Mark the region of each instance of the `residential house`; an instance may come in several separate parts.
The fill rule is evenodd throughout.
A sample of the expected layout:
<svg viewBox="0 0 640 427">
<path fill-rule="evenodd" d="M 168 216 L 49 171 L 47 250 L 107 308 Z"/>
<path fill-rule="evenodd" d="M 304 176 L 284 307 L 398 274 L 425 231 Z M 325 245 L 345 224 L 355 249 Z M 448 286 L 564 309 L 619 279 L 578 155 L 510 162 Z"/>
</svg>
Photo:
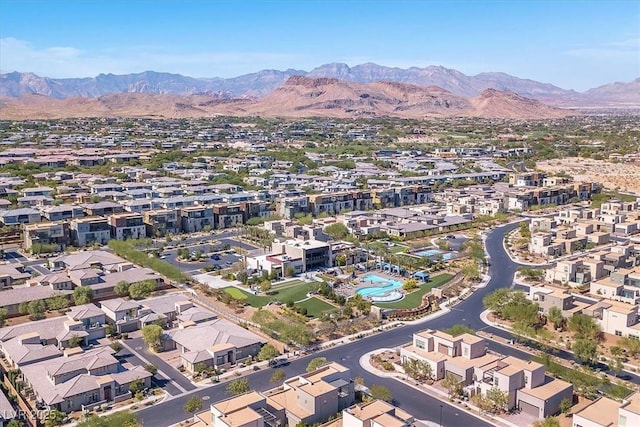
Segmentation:
<svg viewBox="0 0 640 427">
<path fill-rule="evenodd" d="M 194 372 L 197 364 L 219 368 L 225 368 L 257 355 L 265 342 L 264 339 L 225 319 L 216 319 L 196 324 L 189 322 L 183 323 L 179 329 L 168 331 L 164 346 L 168 349 L 179 349 L 182 365 L 190 372 Z"/>
<path fill-rule="evenodd" d="M 129 387 L 132 382 L 138 380 L 142 381 L 143 387 L 150 388 L 152 375 L 142 367 L 137 366 L 127 370 L 113 355 L 114 351 L 109 347 L 67 353 L 67 355 L 25 366 L 21 370 L 26 384 L 33 392 L 37 400 L 47 408 L 52 409 L 57 409 L 63 412 L 69 412 L 92 408 L 103 403 L 112 403 L 131 397 Z"/>
</svg>

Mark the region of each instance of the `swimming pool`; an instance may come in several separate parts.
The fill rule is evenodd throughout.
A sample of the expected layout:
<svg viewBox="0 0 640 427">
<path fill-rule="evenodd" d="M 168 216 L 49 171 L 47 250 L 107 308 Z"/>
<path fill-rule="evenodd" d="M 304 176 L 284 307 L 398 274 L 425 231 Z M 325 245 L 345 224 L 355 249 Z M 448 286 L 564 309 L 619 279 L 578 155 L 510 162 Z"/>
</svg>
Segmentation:
<svg viewBox="0 0 640 427">
<path fill-rule="evenodd" d="M 372 273 L 369 273 L 361 278 L 366 282 L 370 282 L 372 285 L 375 284 L 378 286 L 371 286 L 358 289 L 356 292 L 357 293 L 365 297 L 371 297 L 385 295 L 395 290 L 402 288 L 402 282 L 392 279 L 385 278 Z"/>
</svg>

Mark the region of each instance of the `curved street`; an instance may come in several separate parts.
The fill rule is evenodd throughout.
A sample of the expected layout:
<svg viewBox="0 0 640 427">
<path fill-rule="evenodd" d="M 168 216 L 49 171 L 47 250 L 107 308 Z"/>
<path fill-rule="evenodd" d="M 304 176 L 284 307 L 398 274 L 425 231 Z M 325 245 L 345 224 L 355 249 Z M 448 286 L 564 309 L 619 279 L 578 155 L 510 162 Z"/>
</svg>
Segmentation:
<svg viewBox="0 0 640 427">
<path fill-rule="evenodd" d="M 444 329 L 456 324 L 465 324 L 476 330 L 482 330 L 505 339 L 505 345 L 488 339 L 488 348 L 502 354 L 529 359 L 531 354 L 506 344 L 507 339 L 512 339 L 510 332 L 489 326 L 482 322 L 480 315 L 484 308 L 482 302 L 483 297 L 498 288 L 512 286 L 514 274 L 520 265 L 511 260 L 503 248 L 504 235 L 518 226 L 518 223 L 511 223 L 496 228 L 488 233 L 485 243 L 490 263 L 489 271 L 491 278 L 485 287 L 478 289 L 453 307 L 450 312 L 434 319 L 393 329 L 342 345 L 327 349 L 293 361 L 284 368 L 287 378 L 304 373 L 309 360 L 315 357 L 325 357 L 329 360 L 338 362 L 351 369 L 352 377 L 362 377 L 366 385 L 381 384 L 390 390 L 398 406 L 414 415 L 417 419 L 427 421 L 432 425 L 455 426 L 485 426 L 492 425 L 454 406 L 423 393 L 418 393 L 412 388 L 396 380 L 378 377 L 370 373 L 360 366 L 359 359 L 362 354 L 381 348 L 392 348 L 411 341 L 413 333 L 427 328 Z M 225 392 L 226 383 L 222 383 L 203 388 L 168 399 L 149 408 L 142 409 L 137 412 L 140 419 L 146 426 L 167 426 L 185 419 L 188 415 L 183 411 L 183 405 L 190 396 L 194 394 L 205 398 L 205 405 L 228 397 Z M 264 369 L 247 376 L 251 388 L 260 391 L 273 388 L 274 384 L 270 382 L 272 369 Z M 561 350 L 556 356 L 572 360 L 573 354 Z M 640 384 L 640 377 L 631 374 L 632 381 Z"/>
</svg>

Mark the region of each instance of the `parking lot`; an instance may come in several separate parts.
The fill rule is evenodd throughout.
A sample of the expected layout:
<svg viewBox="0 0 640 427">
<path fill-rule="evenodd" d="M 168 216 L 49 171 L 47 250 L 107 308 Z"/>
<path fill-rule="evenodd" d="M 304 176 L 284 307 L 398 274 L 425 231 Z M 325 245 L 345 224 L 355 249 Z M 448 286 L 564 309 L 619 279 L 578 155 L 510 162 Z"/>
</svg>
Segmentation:
<svg viewBox="0 0 640 427">
<path fill-rule="evenodd" d="M 256 248 L 246 243 L 237 241 L 230 239 L 221 239 L 218 243 L 214 244 L 206 243 L 197 243 L 163 251 L 161 258 L 165 261 L 173 265 L 178 268 L 183 272 L 191 274 L 196 274 L 201 272 L 203 268 L 224 269 L 242 261 L 242 256 L 236 252 L 237 249 L 252 250 Z M 202 255 L 199 261 L 192 261 L 178 260 L 178 252 L 183 249 L 187 249 L 192 256 L 200 251 Z"/>
</svg>

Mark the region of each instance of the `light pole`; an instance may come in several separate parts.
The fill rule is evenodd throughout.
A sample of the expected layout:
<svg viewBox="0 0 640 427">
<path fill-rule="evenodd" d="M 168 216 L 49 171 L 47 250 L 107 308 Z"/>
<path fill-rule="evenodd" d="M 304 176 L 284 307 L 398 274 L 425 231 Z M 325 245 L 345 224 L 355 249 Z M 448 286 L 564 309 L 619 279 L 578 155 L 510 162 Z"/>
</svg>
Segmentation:
<svg viewBox="0 0 640 427">
<path fill-rule="evenodd" d="M 439 426 L 442 427 L 442 419 L 443 409 L 443 405 L 440 405 L 440 413 L 439 422 Z"/>
</svg>

